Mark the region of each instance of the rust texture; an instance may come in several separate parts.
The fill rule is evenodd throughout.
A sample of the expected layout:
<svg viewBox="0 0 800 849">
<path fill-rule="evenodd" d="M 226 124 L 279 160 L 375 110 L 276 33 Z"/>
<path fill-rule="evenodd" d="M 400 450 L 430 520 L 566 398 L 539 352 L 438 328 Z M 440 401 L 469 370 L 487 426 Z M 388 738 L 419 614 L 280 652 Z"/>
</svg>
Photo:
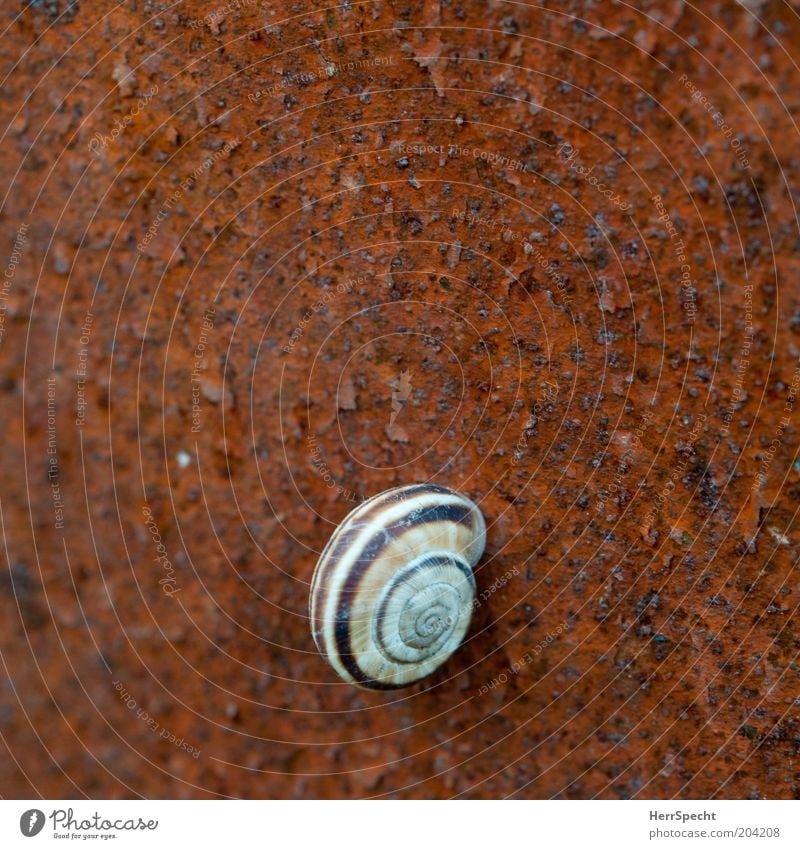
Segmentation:
<svg viewBox="0 0 800 849">
<path fill-rule="evenodd" d="M 180 3 L 37 0 L 2 5 L 2 279 L 0 283 L 0 414 L 3 420 L 0 731 L 0 793 L 14 797 L 628 797 L 799 797 L 798 629 L 800 315 L 797 208 L 800 4 L 784 1 L 508 2 Z M 487 552 L 476 570 L 480 601 L 464 646 L 427 683 L 395 694 L 361 692 L 337 680 L 313 646 L 306 611 L 311 571 L 330 533 L 356 503 L 389 487 L 424 481 L 455 487 L 480 504 L 489 525 Z"/>
</svg>

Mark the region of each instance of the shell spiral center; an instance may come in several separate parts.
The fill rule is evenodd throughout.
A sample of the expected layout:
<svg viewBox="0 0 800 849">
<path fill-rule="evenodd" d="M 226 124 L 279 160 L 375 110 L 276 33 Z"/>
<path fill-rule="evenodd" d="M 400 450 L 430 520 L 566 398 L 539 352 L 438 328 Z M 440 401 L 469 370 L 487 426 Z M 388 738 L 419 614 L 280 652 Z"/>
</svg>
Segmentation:
<svg viewBox="0 0 800 849">
<path fill-rule="evenodd" d="M 473 570 L 485 549 L 486 524 L 478 506 L 468 498 L 444 487 L 428 483 L 397 487 L 377 495 L 355 508 L 339 525 L 323 550 L 312 578 L 309 611 L 313 638 L 318 648 L 343 680 L 365 689 L 390 690 L 414 684 L 437 670 L 457 648 L 468 631 L 475 601 L 476 585 Z"/>
<path fill-rule="evenodd" d="M 447 655 L 462 638 L 469 624 L 474 596 L 474 580 L 468 563 L 452 553 L 429 553 L 407 565 L 396 573 L 384 589 L 375 611 L 374 636 L 376 646 L 387 659 L 400 664 L 416 664 L 439 655 Z"/>
</svg>

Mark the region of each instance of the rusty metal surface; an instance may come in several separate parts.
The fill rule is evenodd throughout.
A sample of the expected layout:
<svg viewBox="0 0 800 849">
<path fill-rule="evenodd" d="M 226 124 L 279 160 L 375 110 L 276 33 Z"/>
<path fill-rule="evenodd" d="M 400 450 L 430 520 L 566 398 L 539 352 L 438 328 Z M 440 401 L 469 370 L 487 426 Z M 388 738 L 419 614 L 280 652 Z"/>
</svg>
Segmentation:
<svg viewBox="0 0 800 849">
<path fill-rule="evenodd" d="M 36 1 L 2 8 L 4 277 L 0 291 L 3 436 L 0 731 L 2 796 L 99 797 L 798 797 L 798 409 L 800 321 L 797 212 L 798 4 L 785 2 L 470 2 L 227 4 Z M 454 487 L 480 503 L 489 527 L 487 552 L 477 570 L 479 601 L 466 643 L 427 684 L 394 694 L 360 692 L 338 681 L 314 649 L 307 621 L 308 584 L 316 559 L 334 527 L 359 500 L 393 486 L 424 481 Z"/>
</svg>

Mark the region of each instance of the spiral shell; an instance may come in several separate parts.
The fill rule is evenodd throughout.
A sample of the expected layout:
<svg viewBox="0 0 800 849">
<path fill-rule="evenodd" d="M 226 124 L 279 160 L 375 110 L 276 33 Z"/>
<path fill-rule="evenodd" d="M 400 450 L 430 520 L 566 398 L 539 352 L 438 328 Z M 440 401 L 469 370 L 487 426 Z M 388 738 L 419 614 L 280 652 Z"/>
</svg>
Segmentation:
<svg viewBox="0 0 800 849">
<path fill-rule="evenodd" d="M 334 533 L 320 557 L 311 583 L 310 614 L 312 633 L 318 649 L 343 680 L 365 689 L 389 690 L 407 686 L 432 673 L 455 651 L 469 627 L 476 592 L 473 568 L 484 551 L 486 530 L 482 513 L 472 501 L 448 489 L 428 484 L 395 488 L 369 499 L 350 513 Z"/>
</svg>

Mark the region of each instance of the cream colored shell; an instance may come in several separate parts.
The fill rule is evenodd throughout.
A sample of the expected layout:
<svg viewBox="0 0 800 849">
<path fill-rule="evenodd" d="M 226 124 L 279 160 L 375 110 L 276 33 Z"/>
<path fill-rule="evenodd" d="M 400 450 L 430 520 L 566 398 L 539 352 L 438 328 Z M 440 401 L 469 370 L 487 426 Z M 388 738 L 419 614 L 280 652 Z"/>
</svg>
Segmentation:
<svg viewBox="0 0 800 849">
<path fill-rule="evenodd" d="M 369 499 L 349 514 L 334 533 L 321 556 L 312 579 L 310 602 L 311 629 L 317 647 L 342 679 L 361 688 L 386 690 L 407 686 L 432 673 L 457 649 L 468 629 L 476 595 L 473 569 L 484 551 L 486 530 L 481 512 L 472 501 L 448 489 L 428 484 L 395 488 Z"/>
</svg>

